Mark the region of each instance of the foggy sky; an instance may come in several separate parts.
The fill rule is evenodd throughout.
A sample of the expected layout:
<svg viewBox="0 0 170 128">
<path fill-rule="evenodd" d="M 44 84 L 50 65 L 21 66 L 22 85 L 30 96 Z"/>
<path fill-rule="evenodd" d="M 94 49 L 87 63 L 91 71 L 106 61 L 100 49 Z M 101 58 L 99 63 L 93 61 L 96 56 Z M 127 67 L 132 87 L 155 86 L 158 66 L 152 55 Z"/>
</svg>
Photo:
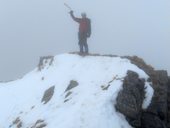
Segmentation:
<svg viewBox="0 0 170 128">
<path fill-rule="evenodd" d="M 126 55 L 136 55 L 143 58 L 148 64 L 150 64 L 157 69 L 166 69 L 170 74 L 170 62 L 169 58 L 170 48 L 170 0 L 65 0 L 67 1 L 59 0 L 0 0 L 0 74 L 0 80 L 6 81 L 7 80 L 16 79 L 33 70 L 37 65 L 40 56 L 51 55 L 55 55 L 72 51 L 78 51 L 77 38 L 78 24 L 73 21 L 68 14 L 69 10 L 64 6 L 64 2 L 66 2 L 71 6 L 75 13 L 75 15 L 79 17 L 81 12 L 86 12 L 88 17 L 92 20 L 92 36 L 88 41 L 89 47 L 91 53 Z"/>
</svg>

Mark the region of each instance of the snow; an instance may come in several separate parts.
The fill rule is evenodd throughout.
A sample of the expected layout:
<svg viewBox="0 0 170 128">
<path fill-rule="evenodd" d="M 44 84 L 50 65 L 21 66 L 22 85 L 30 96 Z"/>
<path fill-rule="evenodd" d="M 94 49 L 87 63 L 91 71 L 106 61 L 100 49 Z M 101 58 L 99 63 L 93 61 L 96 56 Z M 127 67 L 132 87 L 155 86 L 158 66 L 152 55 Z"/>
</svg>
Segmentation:
<svg viewBox="0 0 170 128">
<path fill-rule="evenodd" d="M 23 77 L 22 79 L 8 83 L 0 84 L 0 99 L 1 103 L 0 110 L 1 115 L 0 118 L 0 124 L 2 128 L 6 128 L 10 126 L 14 120 L 18 117 L 21 119 L 24 128 L 33 126 L 37 120 L 41 119 L 44 120 L 48 128 L 114 128 L 120 128 L 124 127 L 127 128 L 131 128 L 124 116 L 115 110 L 116 98 L 119 92 L 122 88 L 122 80 L 114 78 L 119 78 L 123 79 L 126 75 L 127 71 L 130 70 L 137 72 L 141 78 L 147 79 L 148 77 L 145 72 L 140 69 L 136 66 L 130 63 L 129 59 L 123 59 L 119 57 L 89 56 L 82 57 L 82 56 L 70 54 L 62 54 L 54 57 L 54 62 L 50 67 L 47 62 L 44 69 L 39 72 L 37 68 Z M 55 86 L 54 94 L 51 100 L 46 104 L 41 103 L 41 100 L 45 91 L 51 86 Z M 153 94 L 153 90 L 151 86 L 146 82 L 146 97 L 143 104 L 143 109 L 147 108 L 151 101 Z M 64 92 L 71 80 L 76 80 L 79 84 L 78 86 L 70 90 L 73 93 L 66 98 L 64 97 L 68 92 Z M 103 90 L 102 87 L 107 87 L 110 81 L 112 81 L 109 86 L 108 90 Z M 11 128 L 15 128 L 14 124 Z M 67 102 L 63 102 L 67 99 Z M 44 77 L 44 80 L 41 78 Z"/>
<path fill-rule="evenodd" d="M 143 109 L 147 109 L 151 102 L 153 94 L 154 94 L 154 91 L 152 87 L 151 87 L 149 82 L 146 82 L 145 84 L 146 92 L 145 96 L 146 98 L 144 100 L 142 107 Z"/>
</svg>

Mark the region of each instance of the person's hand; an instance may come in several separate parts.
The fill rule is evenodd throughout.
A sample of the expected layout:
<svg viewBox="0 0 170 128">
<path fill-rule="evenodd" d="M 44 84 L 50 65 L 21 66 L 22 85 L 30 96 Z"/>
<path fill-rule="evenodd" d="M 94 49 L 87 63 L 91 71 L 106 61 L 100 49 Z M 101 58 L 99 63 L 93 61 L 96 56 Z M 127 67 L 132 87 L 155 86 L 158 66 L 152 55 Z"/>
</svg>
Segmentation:
<svg viewBox="0 0 170 128">
<path fill-rule="evenodd" d="M 72 10 L 68 13 L 73 14 L 73 10 Z"/>
<path fill-rule="evenodd" d="M 90 37 L 90 33 L 87 33 L 87 37 L 89 38 Z"/>
</svg>

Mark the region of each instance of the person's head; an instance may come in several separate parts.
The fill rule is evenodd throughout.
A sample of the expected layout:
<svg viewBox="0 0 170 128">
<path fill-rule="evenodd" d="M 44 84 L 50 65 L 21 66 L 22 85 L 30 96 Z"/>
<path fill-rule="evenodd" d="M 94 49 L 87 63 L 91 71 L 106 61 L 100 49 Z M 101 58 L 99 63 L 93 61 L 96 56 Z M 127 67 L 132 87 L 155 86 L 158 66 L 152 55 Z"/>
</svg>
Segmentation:
<svg viewBox="0 0 170 128">
<path fill-rule="evenodd" d="M 84 12 L 82 13 L 81 14 L 82 18 L 86 18 L 86 13 Z"/>
</svg>

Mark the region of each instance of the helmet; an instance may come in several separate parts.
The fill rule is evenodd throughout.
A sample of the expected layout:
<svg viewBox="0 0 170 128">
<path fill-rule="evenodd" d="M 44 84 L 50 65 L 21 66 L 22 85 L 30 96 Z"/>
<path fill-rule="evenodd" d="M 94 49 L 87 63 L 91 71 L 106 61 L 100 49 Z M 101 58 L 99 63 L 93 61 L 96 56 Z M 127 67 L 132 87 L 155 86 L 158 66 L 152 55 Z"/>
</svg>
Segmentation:
<svg viewBox="0 0 170 128">
<path fill-rule="evenodd" d="M 86 13 L 84 11 L 82 14 L 81 12 L 81 16 L 84 18 L 86 18 Z"/>
</svg>

